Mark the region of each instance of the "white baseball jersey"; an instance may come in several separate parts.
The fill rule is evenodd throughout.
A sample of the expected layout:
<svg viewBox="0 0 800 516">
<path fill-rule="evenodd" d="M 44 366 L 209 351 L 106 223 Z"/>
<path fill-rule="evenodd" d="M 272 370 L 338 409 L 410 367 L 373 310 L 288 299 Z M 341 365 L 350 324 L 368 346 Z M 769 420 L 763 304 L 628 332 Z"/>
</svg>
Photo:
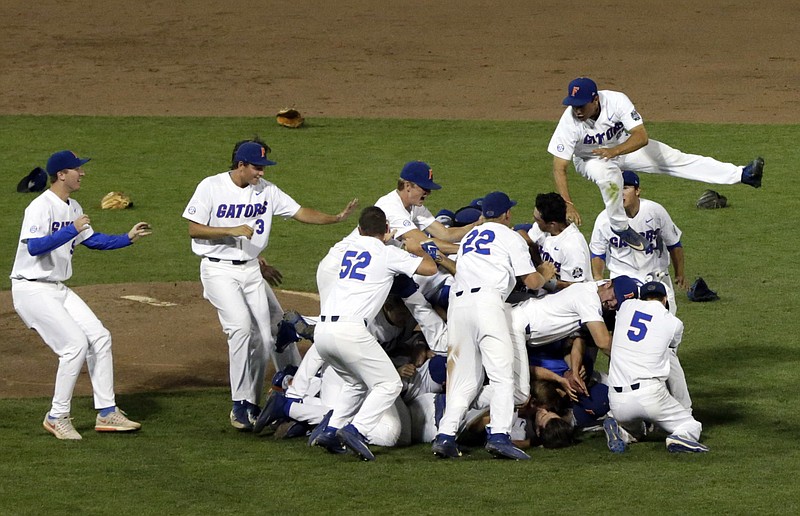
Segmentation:
<svg viewBox="0 0 800 516">
<path fill-rule="evenodd" d="M 553 263 L 556 269 L 558 279 L 570 283 L 587 281 L 591 280 L 591 266 L 589 248 L 584 237 L 575 225 L 571 224 L 558 235 L 554 236 L 549 233 L 542 231 L 535 222 L 528 233 L 532 241 L 540 246 L 540 253 L 543 260 Z"/>
<path fill-rule="evenodd" d="M 451 299 L 455 292 L 480 288 L 498 292 L 502 300 L 506 299 L 516 284 L 516 277 L 526 275 L 536 271 L 529 254 L 526 242 L 519 234 L 504 225 L 493 222 L 487 222 L 474 228 L 463 238 L 457 256 L 458 270 L 451 291 Z"/>
<path fill-rule="evenodd" d="M 602 322 L 602 304 L 598 295 L 598 282 L 581 282 L 541 298 L 531 298 L 514 306 L 512 310 L 513 331 L 517 333 L 524 332 L 528 346 L 539 346 L 554 342 L 570 335 L 580 329 L 583 324 L 595 321 Z"/>
<path fill-rule="evenodd" d="M 439 433 L 455 436 L 463 423 L 469 407 L 478 394 L 484 369 L 492 391 L 490 406 L 490 427 L 492 433 L 509 433 L 513 422 L 515 387 L 515 346 L 511 339 L 509 306 L 504 302 L 516 283 L 516 277 L 535 272 L 525 240 L 516 232 L 504 225 L 494 222 L 487 222 L 471 229 L 463 239 L 457 256 L 458 270 L 451 291 L 448 310 L 448 356 L 447 405 L 439 427 Z M 529 378 L 525 386 L 530 391 Z"/>
<path fill-rule="evenodd" d="M 273 216 L 293 217 L 302 206 L 272 183 L 262 179 L 255 185 L 251 185 L 241 188 L 234 183 L 227 171 L 204 179 L 198 185 L 183 214 L 184 218 L 196 223 L 213 227 L 234 227 L 245 224 L 252 226 L 254 231 L 251 239 L 240 237 L 232 237 L 216 240 L 192 239 L 192 251 L 199 256 L 204 256 L 226 260 L 251 260 L 256 258 L 268 245 Z"/>
<path fill-rule="evenodd" d="M 684 327 L 683 323 L 666 309 L 660 302 L 652 300 L 648 301 L 633 299 L 624 302 L 617 312 L 615 329 L 612 342 L 608 379 L 610 386 L 628 386 L 644 380 L 656 379 L 666 381 L 670 369 L 669 348 L 677 348 L 681 341 Z"/>
<path fill-rule="evenodd" d="M 90 237 L 94 232 L 92 227 L 82 231 L 72 240 L 47 253 L 36 256 L 30 255 L 27 248 L 27 240 L 49 236 L 62 228 L 70 225 L 83 214 L 82 206 L 75 200 L 70 198 L 66 203 L 54 193 L 48 189 L 31 202 L 25 211 L 14 264 L 10 278 L 15 279 L 42 280 L 55 282 L 68 280 L 72 274 L 72 257 L 75 246 Z"/>
<path fill-rule="evenodd" d="M 621 275 L 626 275 L 644 282 L 649 281 L 646 275 L 656 273 L 669 274 L 670 256 L 667 248 L 661 252 L 651 249 L 645 252 L 634 251 L 612 231 L 607 213 L 603 211 L 596 218 L 589 246 L 592 256 L 605 256 L 606 266 L 612 279 Z M 628 218 L 629 226 L 642 235 L 651 244 L 655 245 L 658 230 L 666 248 L 678 244 L 682 234 L 680 229 L 676 226 L 667 212 L 660 204 L 646 199 L 640 199 L 640 209 L 634 218 Z"/>
<path fill-rule="evenodd" d="M 574 117 L 571 106 L 566 108 L 548 145 L 548 152 L 557 157 L 568 160 L 574 158 L 593 158 L 592 150 L 603 147 L 614 147 L 628 140 L 630 130 L 643 124 L 643 120 L 628 97 L 624 93 L 605 90 L 600 90 L 598 94 L 600 101 L 600 113 L 597 120 L 588 119 L 583 122 Z"/>
<path fill-rule="evenodd" d="M 387 222 L 389 226 L 389 231 L 395 231 L 395 238 L 398 239 L 407 232 L 416 229 L 423 231 L 435 221 L 435 218 L 425 206 L 412 206 L 409 211 L 404 207 L 403 202 L 396 189 L 376 200 L 374 205 L 382 209 L 386 216 Z M 354 240 L 359 235 L 357 226 L 347 237 L 333 246 L 336 250 L 341 250 Z"/>
<path fill-rule="evenodd" d="M 355 319 L 373 320 L 385 301 L 393 282 L 394 276 L 400 274 L 413 275 L 423 259 L 398 248 L 385 245 L 379 238 L 358 235 L 347 247 L 343 255 L 338 278 L 328 296 L 322 301 L 320 314 L 332 316 L 337 315 Z"/>
</svg>

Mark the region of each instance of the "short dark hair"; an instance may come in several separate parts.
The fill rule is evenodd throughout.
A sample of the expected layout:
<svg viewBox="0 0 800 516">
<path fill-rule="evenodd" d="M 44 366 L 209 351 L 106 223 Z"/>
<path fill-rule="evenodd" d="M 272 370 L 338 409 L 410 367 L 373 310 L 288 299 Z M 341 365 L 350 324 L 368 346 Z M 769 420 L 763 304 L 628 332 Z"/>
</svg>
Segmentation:
<svg viewBox="0 0 800 516">
<path fill-rule="evenodd" d="M 558 392 L 559 386 L 556 382 L 545 380 L 533 380 L 531 387 L 531 393 L 534 406 L 541 407 L 553 412 L 556 412 L 559 416 L 563 416 L 569 413 L 571 409 L 569 400 Z"/>
<path fill-rule="evenodd" d="M 386 231 L 386 226 L 387 222 L 385 214 L 381 208 L 374 206 L 368 206 L 362 210 L 359 219 L 359 227 L 363 235 L 382 237 Z"/>
<path fill-rule="evenodd" d="M 535 201 L 535 206 L 544 222 L 554 222 L 567 224 L 566 213 L 566 203 L 562 196 L 554 191 L 549 193 L 538 194 Z"/>
<path fill-rule="evenodd" d="M 554 417 L 547 422 L 541 429 L 539 435 L 543 446 L 550 449 L 567 447 L 575 443 L 574 435 L 574 431 L 570 423 L 560 417 Z"/>
<path fill-rule="evenodd" d="M 236 160 L 235 156 L 237 151 L 242 144 L 250 142 L 255 142 L 262 146 L 265 150 L 268 155 L 272 150 L 266 143 L 259 135 L 254 135 L 252 138 L 238 141 L 234 146 L 231 157 L 231 170 L 234 170 L 238 168 L 238 162 L 241 160 Z"/>
</svg>

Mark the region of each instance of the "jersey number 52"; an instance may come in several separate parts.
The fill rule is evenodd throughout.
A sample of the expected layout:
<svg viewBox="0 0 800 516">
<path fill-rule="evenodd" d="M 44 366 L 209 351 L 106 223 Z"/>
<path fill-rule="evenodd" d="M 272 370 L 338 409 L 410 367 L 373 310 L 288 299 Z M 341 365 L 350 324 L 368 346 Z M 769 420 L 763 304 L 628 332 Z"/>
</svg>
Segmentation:
<svg viewBox="0 0 800 516">
<path fill-rule="evenodd" d="M 361 272 L 359 272 L 370 264 L 371 260 L 370 252 L 364 251 L 359 254 L 355 251 L 347 251 L 344 255 L 339 274 L 339 278 L 343 279 L 348 277 L 355 280 L 364 281 L 367 277 Z"/>
</svg>

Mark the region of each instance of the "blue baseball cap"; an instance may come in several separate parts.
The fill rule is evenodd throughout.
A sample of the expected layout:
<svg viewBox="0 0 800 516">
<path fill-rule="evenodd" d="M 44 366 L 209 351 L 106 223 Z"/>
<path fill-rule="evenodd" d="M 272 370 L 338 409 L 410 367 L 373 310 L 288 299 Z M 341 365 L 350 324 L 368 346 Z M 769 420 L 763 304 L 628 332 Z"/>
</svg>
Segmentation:
<svg viewBox="0 0 800 516">
<path fill-rule="evenodd" d="M 640 184 L 639 177 L 635 172 L 626 170 L 622 172 L 623 182 L 623 186 L 633 186 L 639 188 Z"/>
<path fill-rule="evenodd" d="M 640 291 L 640 299 L 646 299 L 656 297 L 663 297 L 667 296 L 666 286 L 661 282 L 657 281 L 651 281 L 641 286 Z"/>
<path fill-rule="evenodd" d="M 420 161 L 412 161 L 405 164 L 400 175 L 401 179 L 412 182 L 426 190 L 437 190 L 442 187 L 433 181 L 433 175 L 431 167 L 427 163 Z"/>
<path fill-rule="evenodd" d="M 627 276 L 621 275 L 623 276 L 618 276 L 613 279 L 613 287 L 616 299 L 617 299 L 617 310 L 625 300 L 638 298 L 639 289 L 635 280 Z"/>
<path fill-rule="evenodd" d="M 568 86 L 568 93 L 562 102 L 563 105 L 572 106 L 582 106 L 592 102 L 597 95 L 597 87 L 594 81 L 585 77 L 580 77 L 571 81 Z"/>
<path fill-rule="evenodd" d="M 482 213 L 478 208 L 469 206 L 458 209 L 456 212 L 453 219 L 453 226 L 458 227 L 462 227 L 476 222 L 480 217 Z"/>
<path fill-rule="evenodd" d="M 21 193 L 36 192 L 43 191 L 46 185 L 48 176 L 44 169 L 40 167 L 36 167 L 17 184 L 17 192 Z"/>
<path fill-rule="evenodd" d="M 237 149 L 234 158 L 235 163 L 242 162 L 262 166 L 269 166 L 276 165 L 277 163 L 268 159 L 267 158 L 267 148 L 256 142 L 245 142 Z"/>
<path fill-rule="evenodd" d="M 48 160 L 46 166 L 47 173 L 52 176 L 65 169 L 75 169 L 80 167 L 89 161 L 92 158 L 81 159 L 74 152 L 67 150 L 63 150 L 52 154 Z"/>
<path fill-rule="evenodd" d="M 473 199 L 470 203 L 469 206 L 480 209 L 482 208 L 483 198 L 475 198 L 477 199 Z"/>
<path fill-rule="evenodd" d="M 482 211 L 485 218 L 495 218 L 500 216 L 517 204 L 517 202 L 510 199 L 506 193 L 495 191 L 484 196 L 482 204 Z"/>
</svg>

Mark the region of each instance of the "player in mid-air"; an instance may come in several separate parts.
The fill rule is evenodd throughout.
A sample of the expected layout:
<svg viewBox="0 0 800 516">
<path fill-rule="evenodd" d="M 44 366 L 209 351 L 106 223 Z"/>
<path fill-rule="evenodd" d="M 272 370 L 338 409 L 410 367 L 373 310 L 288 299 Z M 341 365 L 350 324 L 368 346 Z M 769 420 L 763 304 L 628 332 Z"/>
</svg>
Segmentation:
<svg viewBox="0 0 800 516">
<path fill-rule="evenodd" d="M 556 188 L 568 204 L 568 218 L 580 226 L 581 218 L 571 199 L 567 179 L 567 169 L 571 159 L 577 172 L 598 185 L 612 229 L 636 251 L 645 251 L 649 245 L 636 231 L 630 229 L 622 204 L 622 170 L 664 174 L 714 184 L 734 184 L 740 182 L 757 188 L 761 186 L 764 163 L 763 158 L 757 158 L 745 166 L 723 163 L 712 158 L 684 153 L 658 141 L 649 139 L 643 120 L 631 101 L 624 93 L 607 90 L 598 90 L 594 81 L 583 76 L 570 82 L 563 104 L 567 106 L 548 145 L 548 152 L 553 155 L 553 172 Z"/>
<path fill-rule="evenodd" d="M 46 344 L 58 355 L 59 359 L 51 408 L 43 422 L 44 428 L 60 440 L 78 440 L 83 439 L 73 426 L 70 416 L 72 395 L 80 371 L 86 361 L 93 391 L 95 407 L 98 411 L 94 430 L 101 432 L 134 431 L 140 428 L 140 423 L 130 420 L 116 407 L 113 377 L 113 364 L 110 333 L 83 300 L 63 283 L 72 276 L 72 257 L 78 243 L 91 249 L 108 250 L 129 246 L 140 238 L 151 234 L 150 227 L 146 222 L 137 223 L 127 234 L 107 235 L 94 231 L 80 204 L 70 196 L 80 189 L 85 173 L 82 166 L 89 161 L 65 150 L 51 154 L 46 167 L 51 185 L 26 208 L 11 277 L 14 308 L 27 327 L 37 331 Z"/>
<path fill-rule="evenodd" d="M 531 458 L 511 443 L 510 434 L 514 416 L 515 394 L 514 367 L 514 348 L 510 333 L 510 310 L 505 301 L 519 278 L 530 289 L 539 289 L 556 274 L 552 263 L 544 262 L 538 269 L 534 267 L 526 244 L 521 236 L 510 228 L 511 208 L 517 204 L 502 192 L 493 192 L 482 198 L 482 213 L 486 221 L 470 230 L 462 241 L 456 261 L 458 269 L 451 291 L 448 309 L 448 354 L 446 408 L 432 446 L 433 454 L 443 458 L 457 457 L 461 455 L 456 443 L 456 437 L 464 422 L 467 411 L 477 396 L 482 383 L 484 369 L 492 392 L 490 403 L 491 420 L 487 432 L 486 449 L 495 456 L 523 460 Z"/>
<path fill-rule="evenodd" d="M 280 216 L 311 224 L 332 224 L 345 220 L 357 206 L 357 199 L 352 200 L 338 215 L 330 215 L 301 205 L 275 185 L 263 179 L 264 167 L 276 164 L 267 158 L 267 146 L 251 140 L 240 145 L 233 156 L 237 166 L 229 171 L 205 178 L 198 186 L 183 213 L 183 217 L 188 220 L 193 252 L 202 258 L 200 269 L 205 298 L 217 309 L 219 319 L 228 340 L 230 365 L 230 382 L 233 405 L 230 415 L 231 426 L 241 430 L 251 430 L 260 410 L 259 403 L 262 392 L 267 364 L 274 346 L 267 289 L 262 274 L 260 254 L 268 245 L 273 216 Z"/>
</svg>

